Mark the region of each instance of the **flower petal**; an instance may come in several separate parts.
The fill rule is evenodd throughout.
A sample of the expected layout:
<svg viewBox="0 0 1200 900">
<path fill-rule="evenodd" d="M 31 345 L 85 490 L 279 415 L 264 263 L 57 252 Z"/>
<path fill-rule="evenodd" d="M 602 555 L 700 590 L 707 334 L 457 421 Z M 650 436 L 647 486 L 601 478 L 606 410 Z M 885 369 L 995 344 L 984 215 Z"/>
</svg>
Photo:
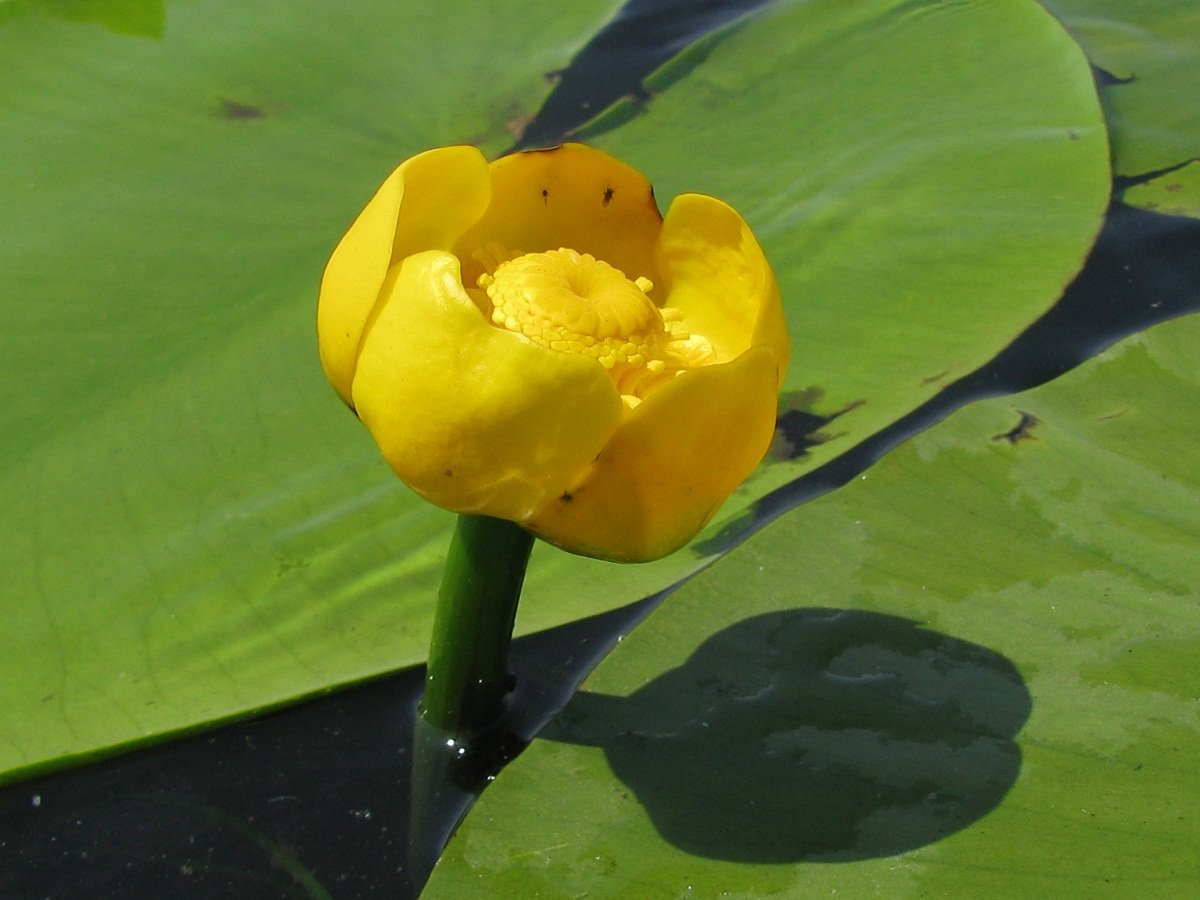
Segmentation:
<svg viewBox="0 0 1200 900">
<path fill-rule="evenodd" d="M 452 510 L 523 521 L 536 509 L 564 492 L 606 443 L 620 421 L 622 405 L 609 377 L 594 359 L 546 350 L 521 336 L 489 326 L 462 286 L 458 259 L 444 252 L 429 251 L 408 257 L 390 273 L 377 314 L 364 337 L 352 391 L 354 405 L 391 466 L 408 485 L 434 503 Z"/>
<path fill-rule="evenodd" d="M 732 360 L 751 346 L 768 346 L 780 363 L 780 385 L 786 370 L 790 346 L 776 279 L 750 228 L 735 210 L 713 197 L 685 193 L 675 198 L 668 210 L 656 250 L 660 284 L 665 293 L 664 304 L 681 310 L 686 328 L 708 338 L 720 361 Z"/>
<path fill-rule="evenodd" d="M 778 367 L 774 354 L 768 348 L 753 348 L 732 362 L 691 370 L 650 392 L 644 401 L 632 411 L 586 473 L 563 494 L 554 498 L 524 525 L 540 537 L 571 552 L 618 561 L 649 561 L 673 552 L 697 534 L 722 503 L 762 459 L 770 445 L 775 428 Z"/>
<path fill-rule="evenodd" d="M 455 252 L 463 262 L 464 281 L 471 286 L 485 269 L 471 254 L 492 240 L 511 252 L 540 252 L 564 247 L 592 255 L 621 270 L 628 278 L 655 277 L 653 249 L 662 221 L 649 182 L 634 169 L 600 151 L 580 144 L 565 144 L 555 149 L 514 153 L 491 163 L 492 202 L 482 219 L 456 245 Z"/>
<path fill-rule="evenodd" d="M 351 387 L 361 337 L 390 267 L 408 254 L 431 249 L 446 249 L 485 212 L 489 196 L 489 178 L 486 160 L 475 147 L 459 146 L 434 149 L 405 160 L 384 182 L 334 250 L 323 277 L 318 305 L 317 328 L 322 364 L 331 383 L 346 402 L 351 403 Z"/>
</svg>

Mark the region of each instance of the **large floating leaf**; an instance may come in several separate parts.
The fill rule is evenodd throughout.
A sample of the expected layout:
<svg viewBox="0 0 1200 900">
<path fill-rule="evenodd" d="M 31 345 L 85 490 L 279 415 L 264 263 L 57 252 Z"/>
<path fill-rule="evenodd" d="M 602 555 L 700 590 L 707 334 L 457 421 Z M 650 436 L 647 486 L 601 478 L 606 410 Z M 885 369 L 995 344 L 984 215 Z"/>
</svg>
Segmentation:
<svg viewBox="0 0 1200 900">
<path fill-rule="evenodd" d="M 1081 58 L 1056 21 L 1035 4 L 801 0 L 770 7 L 714 47 L 700 46 L 648 84 L 663 91 L 634 120 L 595 142 L 658 176 L 660 197 L 695 188 L 721 196 L 738 207 L 754 226 L 784 286 L 793 340 L 793 359 L 787 385 L 793 410 L 833 420 L 796 466 L 776 466 L 763 475 L 773 485 L 852 446 L 988 360 L 1055 300 L 1075 272 L 1065 245 L 1084 251 L 1093 236 L 1082 224 L 1098 214 L 1106 196 L 1102 133 L 1078 113 L 1091 106 L 1094 89 L 1079 69 Z M 671 85 L 681 69 L 687 79 Z"/>
<path fill-rule="evenodd" d="M 1120 175 L 1139 176 L 1181 165 L 1200 156 L 1200 4 L 1175 0 L 1046 0 L 1046 6 L 1059 15 L 1081 42 L 1093 62 L 1107 74 L 1103 97 L 1111 123 L 1115 168 Z"/>
<path fill-rule="evenodd" d="M 66 0 L 6 0 L 0 8 L 0 25 L 7 19 L 30 15 L 38 15 L 83 23 L 95 23 L 116 33 L 152 37 L 162 37 L 165 0 Z"/>
<path fill-rule="evenodd" d="M 401 10 L 385 2 L 212 2 L 170 3 L 161 42 L 28 14 L 0 24 L 0 130 L 4 135 L 0 185 L 0 262 L 3 290 L 0 558 L 5 645 L 0 670 L 0 772 L 184 727 L 420 659 L 450 517 L 415 500 L 387 471 L 367 436 L 329 391 L 315 359 L 315 289 L 328 252 L 374 188 L 400 159 L 429 145 L 473 141 L 497 153 L 513 139 L 505 123 L 533 111 L 549 88 L 544 77 L 613 12 L 614 0 L 575 3 L 550 17 L 536 1 L 487 10 L 466 2 Z"/>
<path fill-rule="evenodd" d="M 1129 187 L 1122 192 L 1122 200 L 1130 205 L 1167 215 L 1186 216 L 1200 219 L 1200 158 L 1182 166 Z"/>
<path fill-rule="evenodd" d="M 895 452 L 853 485 L 785 516 L 682 588 L 600 665 L 556 722 L 487 790 L 452 842 L 424 897 L 829 896 L 958 896 L 1183 897 L 1196 894 L 1200 731 L 1200 543 L 1200 437 L 1191 414 L 1200 404 L 1200 316 L 1189 316 L 1134 337 L 1060 380 L 1029 393 L 972 406 Z"/>
<path fill-rule="evenodd" d="M 0 179 L 0 268 L 3 287 L 0 565 L 5 644 L 0 666 L 0 772 L 12 773 L 253 710 L 420 660 L 450 517 L 419 502 L 391 477 L 365 433 L 335 400 L 318 371 L 312 327 L 315 289 L 328 249 L 394 162 L 425 146 L 470 141 L 498 153 L 548 90 L 545 80 L 614 10 L 611 0 L 571 4 L 569 12 L 526 1 L 490 12 L 473 3 L 419 4 L 183 0 L 167 4 L 159 41 L 144 1 L 84 23 L 51 17 L 44 1 L 0 20 L 0 129 L 5 137 Z M 797 328 L 790 408 L 825 415 L 862 403 L 827 429 L 835 438 L 805 457 L 793 433 L 774 464 L 727 508 L 717 530 L 755 497 L 893 420 L 993 353 L 1050 304 L 1079 265 L 1101 215 L 1107 183 L 1103 127 L 1081 53 L 1037 4 L 894 3 L 786 3 L 675 67 L 645 116 L 602 140 L 646 169 L 665 199 L 684 188 L 727 195 L 750 217 L 774 255 Z M 647 567 L 611 567 L 543 549 L 536 554 L 519 627 L 528 631 L 623 603 L 667 585 L 702 561 L 693 551 Z"/>
</svg>

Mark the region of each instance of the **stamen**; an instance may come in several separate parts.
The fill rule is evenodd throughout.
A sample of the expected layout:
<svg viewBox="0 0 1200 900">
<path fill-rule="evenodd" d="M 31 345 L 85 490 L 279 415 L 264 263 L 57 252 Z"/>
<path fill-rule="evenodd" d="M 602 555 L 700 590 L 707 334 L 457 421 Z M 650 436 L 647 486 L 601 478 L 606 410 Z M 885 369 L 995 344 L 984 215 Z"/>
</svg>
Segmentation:
<svg viewBox="0 0 1200 900">
<path fill-rule="evenodd" d="M 680 310 L 665 308 L 660 310 L 648 296 L 655 286 L 644 275 L 632 279 L 606 262 L 567 248 L 514 256 L 493 242 L 471 254 L 490 271 L 480 275 L 477 282 L 491 302 L 491 321 L 498 326 L 520 334 L 551 350 L 592 356 L 609 372 L 623 400 L 632 409 L 659 378 L 677 375 L 681 370 L 715 362 L 711 346 L 704 337 L 687 333 Z"/>
<path fill-rule="evenodd" d="M 471 258 L 480 264 L 486 272 L 493 272 L 503 263 L 516 258 L 523 254 L 519 251 L 511 251 L 498 242 L 493 240 L 487 242 L 481 247 L 475 249 L 471 254 Z"/>
</svg>

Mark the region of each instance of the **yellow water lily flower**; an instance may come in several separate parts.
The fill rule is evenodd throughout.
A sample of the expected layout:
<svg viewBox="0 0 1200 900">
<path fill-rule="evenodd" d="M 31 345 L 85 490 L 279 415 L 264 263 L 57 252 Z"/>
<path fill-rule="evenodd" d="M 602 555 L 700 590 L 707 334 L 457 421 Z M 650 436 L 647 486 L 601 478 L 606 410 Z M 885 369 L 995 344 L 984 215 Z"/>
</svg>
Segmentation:
<svg viewBox="0 0 1200 900">
<path fill-rule="evenodd" d="M 509 155 L 490 163 L 469 145 L 434 149 L 406 160 L 387 179 L 336 248 L 324 273 L 317 312 L 321 360 L 332 385 L 366 425 L 394 470 L 414 491 L 447 510 L 504 518 L 569 551 L 612 560 L 643 561 L 665 556 L 690 540 L 763 457 L 771 441 L 789 346 L 776 280 L 748 225 L 727 205 L 710 197 L 687 193 L 676 198 L 662 218 L 645 177 L 612 157 L 584 145 L 570 145 Z"/>
</svg>

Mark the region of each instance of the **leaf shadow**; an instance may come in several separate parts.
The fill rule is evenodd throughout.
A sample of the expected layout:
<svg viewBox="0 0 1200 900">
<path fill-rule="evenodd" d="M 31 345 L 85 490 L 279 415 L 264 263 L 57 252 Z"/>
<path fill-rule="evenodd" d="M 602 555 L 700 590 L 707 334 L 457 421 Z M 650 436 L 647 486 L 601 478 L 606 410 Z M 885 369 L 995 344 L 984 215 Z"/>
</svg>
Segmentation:
<svg viewBox="0 0 1200 900">
<path fill-rule="evenodd" d="M 707 639 L 682 666 L 669 670 L 625 699 L 581 691 L 540 737 L 603 747 L 614 774 L 634 791 L 663 838 L 688 853 L 715 859 L 755 863 L 840 862 L 888 856 L 930 844 L 972 824 L 998 805 L 1018 776 L 1022 758 L 1015 737 L 1031 712 L 1031 696 L 1015 665 L 993 650 L 921 627 L 910 620 L 866 611 L 806 608 L 769 613 L 742 620 Z"/>
</svg>

